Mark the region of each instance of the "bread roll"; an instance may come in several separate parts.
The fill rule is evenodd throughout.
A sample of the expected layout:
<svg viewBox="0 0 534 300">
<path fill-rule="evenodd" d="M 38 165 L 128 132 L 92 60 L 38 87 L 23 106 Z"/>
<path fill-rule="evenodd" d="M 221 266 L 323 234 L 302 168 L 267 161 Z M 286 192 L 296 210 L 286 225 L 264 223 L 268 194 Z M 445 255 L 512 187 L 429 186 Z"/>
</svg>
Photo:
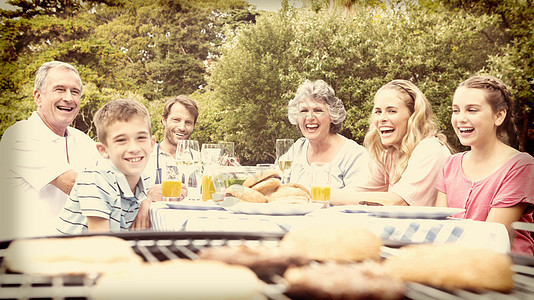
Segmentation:
<svg viewBox="0 0 534 300">
<path fill-rule="evenodd" d="M 120 238 L 109 236 L 89 236 L 85 237 L 49 238 L 15 240 L 9 245 L 4 255 L 4 260 L 9 270 L 16 272 L 31 274 L 53 275 L 68 274 L 101 273 L 111 270 L 122 269 L 126 269 L 137 266 L 142 262 L 142 258 L 135 253 L 128 242 Z"/>
<path fill-rule="evenodd" d="M 279 187 L 282 181 L 278 178 L 268 178 L 258 183 L 253 185 L 251 188 L 263 194 L 264 195 L 269 195 L 276 191 Z"/>
<path fill-rule="evenodd" d="M 131 300 L 142 299 L 156 299 L 160 300 L 167 299 L 177 300 L 182 299 L 232 299 L 267 299 L 262 293 L 264 285 L 251 270 L 245 267 L 236 265 L 229 265 L 222 262 L 206 260 L 195 260 L 180 259 L 166 261 L 154 264 L 144 264 L 131 272 L 110 272 L 103 275 L 99 278 L 91 292 L 91 299 L 100 300 L 108 299 L 112 300 L 119 299 L 127 299 Z"/>
<path fill-rule="evenodd" d="M 274 178 L 281 179 L 281 176 L 279 172 L 275 170 L 263 170 L 256 172 L 254 175 L 247 177 L 245 181 L 243 182 L 243 186 L 251 188 L 255 185 L 262 181 L 263 181 L 269 178 Z"/>
<path fill-rule="evenodd" d="M 464 289 L 488 289 L 505 292 L 510 291 L 513 287 L 513 278 L 512 263 L 509 256 L 486 249 L 473 249 L 454 244 L 426 244 L 422 245 L 414 245 L 403 247 L 396 256 L 388 258 L 385 263 L 386 267 L 403 280 L 421 283 L 449 289 L 457 288 Z"/>
<path fill-rule="evenodd" d="M 325 261 L 329 260 L 343 262 L 349 262 L 362 261 L 366 259 L 380 260 L 380 249 L 383 241 L 369 230 L 365 228 L 341 224 L 316 224 L 311 226 L 303 227 L 292 230 L 285 235 L 280 243 L 280 247 L 288 249 L 290 251 L 296 251 L 314 260 Z"/>
<path fill-rule="evenodd" d="M 310 199 L 311 197 L 311 193 L 308 188 L 303 185 L 296 183 L 286 183 L 280 186 L 283 187 L 290 187 L 297 188 L 305 192 Z"/>
<path fill-rule="evenodd" d="M 293 183 L 288 183 L 282 185 L 273 193 L 268 197 L 268 202 L 276 201 L 280 199 L 295 197 L 302 198 L 309 200 L 311 198 L 311 194 L 307 188 L 299 184 Z"/>
<path fill-rule="evenodd" d="M 247 187 L 240 185 L 232 185 L 227 188 L 226 188 L 225 192 L 227 196 L 232 196 L 239 199 L 243 201 L 257 203 L 265 203 L 268 201 L 267 200 L 263 194 L 257 191 Z"/>
</svg>

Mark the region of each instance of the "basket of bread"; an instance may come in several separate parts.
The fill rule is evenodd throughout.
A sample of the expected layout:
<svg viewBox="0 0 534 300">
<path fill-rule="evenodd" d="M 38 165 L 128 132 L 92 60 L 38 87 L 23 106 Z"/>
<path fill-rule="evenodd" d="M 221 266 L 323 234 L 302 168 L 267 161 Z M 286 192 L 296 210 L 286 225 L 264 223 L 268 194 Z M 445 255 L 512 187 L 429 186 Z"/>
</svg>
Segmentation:
<svg viewBox="0 0 534 300">
<path fill-rule="evenodd" d="M 308 188 L 300 184 L 294 183 L 286 183 L 282 184 L 280 172 L 274 169 L 264 168 L 256 171 L 250 174 L 240 183 L 227 185 L 228 172 L 217 174 L 213 176 L 214 180 L 215 190 L 221 195 L 213 199 L 218 199 L 218 203 L 225 208 L 234 212 L 243 213 L 280 215 L 291 214 L 305 214 L 320 208 L 324 205 L 322 203 L 310 203 L 311 194 Z"/>
</svg>

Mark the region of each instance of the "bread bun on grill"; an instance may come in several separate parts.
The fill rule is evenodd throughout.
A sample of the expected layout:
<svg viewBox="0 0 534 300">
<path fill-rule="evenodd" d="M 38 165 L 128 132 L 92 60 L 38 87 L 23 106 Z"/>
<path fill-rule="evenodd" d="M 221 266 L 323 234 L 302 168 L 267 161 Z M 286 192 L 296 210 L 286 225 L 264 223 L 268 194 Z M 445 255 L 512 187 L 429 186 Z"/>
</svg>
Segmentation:
<svg viewBox="0 0 534 300">
<path fill-rule="evenodd" d="M 405 246 L 398 251 L 396 256 L 389 257 L 385 262 L 385 266 L 401 279 L 448 289 L 488 289 L 505 292 L 510 291 L 513 287 L 513 274 L 511 258 L 507 255 L 486 249 L 475 249 L 453 244 L 424 244 Z"/>
<path fill-rule="evenodd" d="M 70 274 L 103 273 L 110 270 L 127 269 L 136 266 L 142 262 L 142 258 L 135 253 L 128 242 L 117 237 L 109 236 L 84 236 L 80 237 L 50 238 L 28 239 L 15 240 L 11 242 L 4 255 L 4 261 L 10 271 L 31 274 L 51 275 Z"/>
<path fill-rule="evenodd" d="M 239 199 L 240 200 L 248 202 L 259 203 L 266 203 L 267 201 L 266 197 L 261 193 L 248 187 L 240 185 L 232 185 L 227 188 L 226 188 L 225 192 L 226 196 L 232 196 Z"/>
<path fill-rule="evenodd" d="M 205 260 L 198 260 L 178 259 L 176 260 L 169 260 L 152 264 L 146 263 L 137 268 L 132 272 L 110 272 L 101 276 L 91 290 L 91 299 L 100 300 L 131 299 L 135 300 L 156 299 L 160 300 L 167 299 L 171 300 L 190 299 L 262 299 L 267 299 L 262 293 L 265 284 L 258 279 L 254 272 L 244 266 L 232 265 L 217 261 Z"/>
<path fill-rule="evenodd" d="M 365 228 L 348 224 L 317 224 L 293 229 L 285 235 L 280 243 L 280 247 L 301 253 L 301 255 L 320 261 L 354 262 L 361 261 L 368 259 L 380 260 L 380 249 L 383 244 L 381 239 L 369 230 Z"/>
</svg>

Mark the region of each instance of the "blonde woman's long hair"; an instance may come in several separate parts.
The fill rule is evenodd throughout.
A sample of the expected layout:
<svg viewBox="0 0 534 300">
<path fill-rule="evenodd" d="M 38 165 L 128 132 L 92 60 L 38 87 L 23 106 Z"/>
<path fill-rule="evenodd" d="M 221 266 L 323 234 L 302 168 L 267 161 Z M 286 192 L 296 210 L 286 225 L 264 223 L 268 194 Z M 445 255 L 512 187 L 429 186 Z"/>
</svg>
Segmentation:
<svg viewBox="0 0 534 300">
<path fill-rule="evenodd" d="M 397 153 L 398 159 L 396 163 L 388 174 L 385 164 L 389 156 L 394 154 L 396 149 L 392 146 L 384 146 L 381 141 L 379 131 L 373 122 L 374 114 L 372 111 L 369 121 L 370 127 L 364 139 L 364 145 L 371 157 L 371 160 L 378 162 L 379 166 L 385 170 L 386 177 L 384 179 L 386 184 L 394 184 L 398 182 L 407 167 L 409 159 L 413 151 L 420 141 L 428 137 L 435 136 L 445 145 L 452 150 L 448 144 L 445 135 L 438 133 L 438 126 L 433 114 L 431 105 L 426 97 L 418 87 L 410 81 L 404 80 L 393 80 L 380 88 L 375 95 L 375 98 L 382 90 L 391 89 L 397 91 L 400 99 L 404 102 L 411 112 L 411 115 L 408 120 L 407 131 L 401 142 L 400 146 Z"/>
</svg>

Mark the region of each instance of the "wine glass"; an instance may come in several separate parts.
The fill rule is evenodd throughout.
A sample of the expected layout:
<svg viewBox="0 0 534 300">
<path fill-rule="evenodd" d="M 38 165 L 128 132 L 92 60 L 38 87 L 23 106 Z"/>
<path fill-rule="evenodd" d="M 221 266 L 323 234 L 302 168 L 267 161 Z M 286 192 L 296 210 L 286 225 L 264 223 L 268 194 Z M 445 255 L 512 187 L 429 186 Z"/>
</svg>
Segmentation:
<svg viewBox="0 0 534 300">
<path fill-rule="evenodd" d="M 291 169 L 294 157 L 292 144 L 293 145 L 295 140 L 291 139 L 276 139 L 276 154 L 278 166 L 282 174 L 282 183 L 287 183 L 288 179 L 287 178 L 287 171 Z"/>
<path fill-rule="evenodd" d="M 218 144 L 204 144 L 202 145 L 201 156 L 202 164 L 205 165 L 218 165 L 220 162 L 221 155 L 222 151 L 221 150 L 221 146 Z"/>
<path fill-rule="evenodd" d="M 198 177 L 200 170 L 200 154 L 198 141 L 194 140 L 178 140 L 175 158 L 176 158 L 177 165 L 182 177 L 182 183 L 186 185 L 188 189 L 188 195 L 191 200 L 200 200 L 200 187 Z"/>
<path fill-rule="evenodd" d="M 234 142 L 230 142 L 220 141 L 219 143 L 221 150 L 221 157 L 220 157 L 222 165 L 226 166 L 230 165 L 230 161 L 233 159 L 235 160 L 234 148 L 235 148 Z"/>
</svg>

